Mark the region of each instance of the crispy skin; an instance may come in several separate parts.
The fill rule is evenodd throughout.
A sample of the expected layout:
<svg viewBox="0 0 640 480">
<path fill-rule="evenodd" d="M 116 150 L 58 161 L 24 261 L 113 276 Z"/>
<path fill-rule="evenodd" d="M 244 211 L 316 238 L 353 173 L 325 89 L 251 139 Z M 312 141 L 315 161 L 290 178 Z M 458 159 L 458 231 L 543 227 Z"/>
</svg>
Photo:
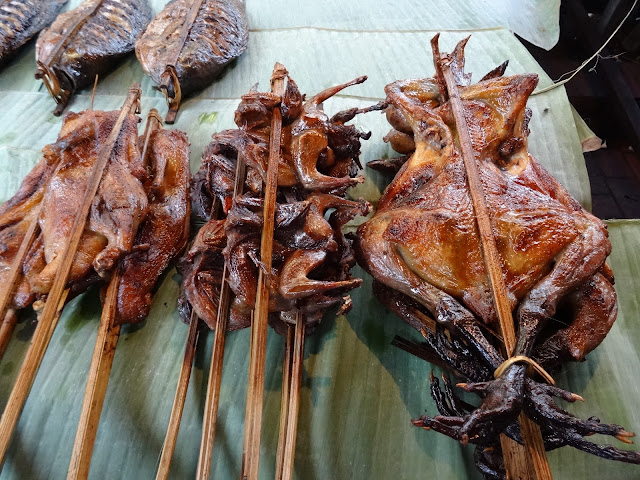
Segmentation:
<svg viewBox="0 0 640 480">
<path fill-rule="evenodd" d="M 102 277 L 108 277 L 116 261 L 131 250 L 137 229 L 147 212 L 147 198 L 140 181 L 134 174 L 142 175 L 141 161 L 137 146 L 137 116 L 129 115 L 126 119 L 90 211 L 89 220 L 77 251 L 69 278 L 69 284 L 78 281 L 94 270 Z M 39 219 L 44 242 L 44 253 L 47 265 L 39 274 L 27 277 L 34 291 L 45 295 L 49 290 L 60 260 L 60 254 L 69 237 L 76 212 L 82 201 L 95 159 L 112 129 L 119 112 L 86 111 L 79 114 L 70 114 L 66 117 L 58 142 L 44 148 L 45 155 L 59 158 L 60 168 L 50 181 L 43 199 L 43 210 Z"/>
<path fill-rule="evenodd" d="M 375 216 L 359 230 L 362 260 L 376 278 L 391 287 L 407 293 L 409 283 L 406 278 L 427 284 L 459 302 L 480 320 L 494 327 L 497 321 L 483 260 L 462 158 L 453 141 L 448 103 L 435 108 L 421 103 L 403 92 L 404 82 L 397 82 L 385 88 L 390 100 L 414 128 L 415 151 L 383 194 Z M 480 172 L 491 214 L 511 305 L 515 309 L 531 290 L 547 276 L 568 246 L 585 236 L 593 239 L 593 244 L 583 248 L 600 252 L 594 272 L 601 268 L 610 249 L 604 224 L 583 209 L 526 151 L 526 99 L 537 83 L 534 75 L 523 75 L 489 80 L 460 89 L 469 118 L 473 147 L 482 162 Z M 397 265 L 382 259 L 382 250 L 389 251 L 397 260 Z M 615 294 L 608 301 L 615 303 Z M 612 321 L 603 319 L 609 327 Z"/>
<path fill-rule="evenodd" d="M 53 21 L 62 7 L 66 4 L 67 0 L 11 0 L 0 3 L 0 69 L 4 67 L 26 43 L 30 40 L 41 30 Z"/>
<path fill-rule="evenodd" d="M 396 81 L 386 87 L 392 146 L 408 156 L 381 198 L 375 215 L 358 229 L 358 260 L 375 277 L 375 292 L 388 307 L 425 335 L 425 343 L 419 344 L 400 339 L 394 344 L 467 380 L 461 387 L 480 396 L 480 407 L 464 403 L 454 392 L 446 376 L 443 389 L 432 374 L 431 391 L 440 416 L 423 415 L 412 423 L 417 426 L 438 431 L 464 443 L 476 443 L 476 465 L 490 479 L 505 477 L 498 435 L 505 434 L 521 442 L 518 417 L 522 411 L 539 425 L 547 450 L 569 445 L 604 458 L 640 464 L 640 454 L 590 442 L 585 438 L 597 432 L 623 439 L 631 435 L 622 427 L 576 418 L 557 405 L 554 396 L 573 403 L 578 397 L 559 388 L 542 383 L 521 364 L 511 364 L 495 379 L 493 374 L 505 360 L 498 335 L 499 327 L 483 257 L 464 164 L 442 70 L 445 61 L 458 86 L 491 220 L 507 292 L 517 326 L 517 341 L 512 355 L 535 358 L 545 369 L 555 369 L 570 361 L 581 360 L 604 339 L 615 319 L 617 308 L 612 274 L 605 261 L 611 250 L 605 224 L 584 210 L 552 176 L 527 152 L 528 119 L 526 100 L 537 84 L 537 75 L 502 76 L 504 66 L 494 69 L 478 83 L 470 86 L 470 75 L 463 72 L 466 38 L 441 62 L 436 37 L 432 41 L 436 70 L 436 79 Z M 393 162 L 379 163 L 379 167 L 393 168 Z M 413 146 L 397 139 L 411 139 Z"/>
<path fill-rule="evenodd" d="M 144 70 L 156 84 L 161 84 L 167 64 L 175 66 L 183 95 L 202 89 L 211 83 L 223 71 L 227 64 L 239 57 L 246 50 L 248 43 L 248 29 L 244 2 L 240 0 L 205 0 L 191 28 L 183 46 L 179 44 L 180 52 L 176 63 L 174 54 L 184 22 L 193 3 L 187 0 L 173 0 L 153 19 L 141 37 L 136 43 L 136 54 Z"/>
<path fill-rule="evenodd" d="M 116 311 L 116 323 L 138 323 L 148 316 L 151 303 L 151 293 L 159 277 L 173 259 L 183 251 L 188 241 L 190 217 L 189 184 L 190 177 L 189 162 L 189 146 L 186 134 L 178 131 L 158 130 L 151 137 L 150 156 L 153 161 L 153 183 L 150 187 L 151 199 L 146 219 L 140 226 L 135 242 L 138 250 L 128 255 L 123 262 L 123 271 L 119 287 Z"/>
<path fill-rule="evenodd" d="M 330 88 L 305 101 L 293 81 L 288 80 L 281 108 L 283 117 L 282 154 L 278 167 L 278 197 L 275 212 L 275 225 L 269 301 L 270 323 L 281 334 L 287 322 L 294 321 L 297 311 L 303 312 L 308 334 L 320 320 L 328 307 L 339 304 L 347 312 L 351 304 L 347 292 L 361 284 L 361 280 L 352 278 L 350 271 L 355 263 L 351 242 L 342 233 L 343 225 L 357 215 L 365 215 L 369 208 L 368 202 L 347 200 L 342 196 L 348 187 L 362 180 L 356 177 L 361 138 L 369 137 L 345 123 L 361 112 L 357 109 L 340 112 L 330 119 L 323 111 L 322 102 L 347 86 L 364 81 L 362 77 L 352 82 Z M 218 133 L 203 155 L 202 165 L 194 180 L 194 210 L 208 222 L 200 231 L 188 253 L 180 262 L 183 284 L 182 312 L 186 320 L 192 308 L 212 329 L 215 325 L 222 268 L 226 264 L 229 276 L 228 284 L 233 292 L 229 329 L 244 328 L 250 324 L 250 314 L 254 307 L 259 269 L 264 267 L 260 259 L 260 242 L 263 223 L 262 191 L 268 158 L 272 110 L 280 101 L 271 94 L 253 90 L 244 96 L 236 112 L 235 121 L 239 128 Z M 245 160 L 247 172 L 243 195 L 233 198 L 236 166 L 239 156 Z"/>
</svg>

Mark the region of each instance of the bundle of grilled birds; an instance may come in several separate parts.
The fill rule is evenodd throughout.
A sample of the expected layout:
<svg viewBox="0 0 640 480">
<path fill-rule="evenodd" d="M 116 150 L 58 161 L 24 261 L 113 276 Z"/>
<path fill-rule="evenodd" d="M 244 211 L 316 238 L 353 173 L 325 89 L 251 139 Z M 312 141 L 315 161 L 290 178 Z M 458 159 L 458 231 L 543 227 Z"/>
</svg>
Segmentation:
<svg viewBox="0 0 640 480">
<path fill-rule="evenodd" d="M 41 30 L 53 21 L 62 7 L 66 4 L 67 0 L 12 0 L 0 3 L 0 68 L 4 67 L 25 44 L 30 40 Z"/>
<path fill-rule="evenodd" d="M 343 312 L 350 308 L 351 302 L 347 292 L 361 284 L 361 280 L 352 278 L 349 271 L 355 263 L 351 240 L 342 233 L 342 226 L 357 215 L 365 215 L 369 209 L 368 202 L 346 200 L 345 193 L 348 188 L 362 181 L 362 177 L 356 176 L 359 165 L 360 139 L 370 137 L 347 123 L 359 112 L 358 108 L 341 112 L 330 118 L 323 112 L 323 102 L 344 88 L 365 81 L 365 77 L 325 90 L 306 100 L 290 77 L 283 97 L 254 90 L 243 96 L 235 115 L 236 129 L 217 133 L 203 155 L 202 165 L 193 182 L 193 209 L 206 222 L 178 266 L 183 276 L 183 288 L 180 305 L 184 318 L 189 319 L 192 308 L 212 329 L 215 325 L 223 267 L 227 267 L 229 284 L 234 294 L 229 321 L 229 330 L 250 326 L 250 314 L 254 307 L 259 269 L 264 268 L 260 257 L 260 243 L 263 220 L 263 189 L 269 157 L 269 141 L 273 108 L 279 106 L 282 113 L 282 137 L 278 176 L 272 271 L 268 272 L 270 295 L 270 324 L 281 333 L 286 322 L 294 323 L 297 314 L 302 312 L 308 333 L 317 324 L 328 307 L 338 304 Z M 234 185 L 238 162 L 245 166 L 243 190 L 234 196 Z"/>
<path fill-rule="evenodd" d="M 238 57 L 246 50 L 248 43 L 248 28 L 244 0 L 173 0 L 153 19 L 140 39 L 136 42 L 136 54 L 144 70 L 156 83 L 156 87 L 165 94 L 170 109 L 166 119 L 167 123 L 173 123 L 182 97 L 207 86 L 222 72 L 226 65 Z"/>
<path fill-rule="evenodd" d="M 54 114 L 59 115 L 63 112 L 72 94 L 78 90 L 93 84 L 97 75 L 102 76 L 112 70 L 123 57 L 134 50 L 135 43 L 151 19 L 151 9 L 145 0 L 85 0 L 82 4 L 70 11 L 60 15 L 49 28 L 45 29 L 38 38 L 36 46 L 36 58 L 37 64 L 36 77 L 41 79 L 57 104 Z"/>
<path fill-rule="evenodd" d="M 446 376 L 443 390 L 432 375 L 432 391 L 440 416 L 421 416 L 414 424 L 476 445 L 476 463 L 487 478 L 504 478 L 499 437 L 501 432 L 521 443 L 518 415 L 523 412 L 540 426 L 546 450 L 569 445 L 595 455 L 625 462 L 640 463 L 639 453 L 591 443 L 585 437 L 597 433 L 613 436 L 627 443 L 632 434 L 620 426 L 601 423 L 596 416 L 582 421 L 561 408 L 553 397 L 572 402 L 581 398 L 530 375 L 526 364 L 513 363 L 496 379 L 493 373 L 505 362 L 497 319 L 463 161 L 435 38 L 433 42 L 436 78 L 401 80 L 387 85 L 387 117 L 393 128 L 386 138 L 404 157 L 376 162 L 377 167 L 398 172 L 380 200 L 374 217 L 358 229 L 358 260 L 375 278 L 375 294 L 387 307 L 424 334 L 427 343 L 419 344 L 399 339 L 396 344 L 463 379 L 462 389 L 480 395 L 480 406 L 473 406 L 456 396 Z M 490 215 L 517 333 L 515 355 L 531 358 L 551 373 L 570 361 L 580 361 L 603 340 L 616 318 L 617 308 L 612 272 L 605 261 L 611 250 L 605 224 L 585 210 L 527 151 L 528 122 L 531 115 L 525 103 L 538 82 L 536 74 L 503 77 L 506 63 L 490 72 L 476 85 L 464 71 L 464 40 L 449 57 L 450 67 L 459 89 Z"/>
<path fill-rule="evenodd" d="M 82 292 L 90 285 L 109 278 L 120 264 L 121 276 L 116 312 L 116 323 L 136 323 L 142 321 L 149 312 L 154 285 L 171 260 L 183 250 L 188 240 L 190 212 L 189 191 L 189 152 L 187 136 L 181 132 L 157 129 L 147 138 L 144 159 L 141 153 L 143 139 L 139 139 L 137 129 L 139 118 L 130 113 L 125 119 L 103 175 L 99 190 L 92 203 L 88 221 L 73 262 L 67 285 L 72 296 Z M 24 180 L 18 192 L 0 207 L 0 282 L 8 273 L 31 222 L 38 221 L 40 233 L 30 247 L 20 270 L 20 279 L 11 306 L 14 310 L 23 309 L 35 302 L 34 308 L 41 304 L 50 290 L 77 212 L 83 199 L 94 164 L 119 115 L 118 111 L 98 111 L 88 110 L 78 114 L 72 113 L 66 116 L 57 142 L 43 147 L 43 157 Z"/>
</svg>

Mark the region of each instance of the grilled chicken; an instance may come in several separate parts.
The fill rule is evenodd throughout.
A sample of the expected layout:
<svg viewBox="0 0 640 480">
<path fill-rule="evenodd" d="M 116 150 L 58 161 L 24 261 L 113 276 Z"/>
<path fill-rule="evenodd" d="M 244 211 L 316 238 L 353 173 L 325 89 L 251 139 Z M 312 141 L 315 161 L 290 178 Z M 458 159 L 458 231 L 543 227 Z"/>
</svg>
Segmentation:
<svg viewBox="0 0 640 480">
<path fill-rule="evenodd" d="M 526 375 L 526 366 L 514 363 L 496 380 L 492 374 L 505 360 L 494 333 L 499 329 L 453 116 L 440 66 L 436 37 L 433 44 L 437 70 L 435 79 L 400 80 L 387 86 L 388 118 L 394 128 L 387 137 L 398 151 L 409 156 L 381 198 L 375 215 L 358 229 L 358 257 L 374 278 L 379 299 L 417 329 L 428 332 L 426 345 L 402 345 L 469 382 L 464 389 L 478 393 L 483 398 L 480 408 L 461 403 L 449 390 L 443 394 L 434 378 L 433 391 L 441 416 L 424 416 L 414 423 L 478 445 L 476 458 L 482 471 L 491 478 L 505 475 L 499 464 L 500 432 L 520 440 L 517 418 L 522 410 L 540 425 L 547 449 L 568 445 L 611 459 L 640 463 L 640 454 L 591 444 L 583 436 L 598 432 L 622 438 L 629 435 L 622 427 L 577 419 L 559 408 L 551 397 L 557 396 L 574 401 L 572 394 L 547 386 Z M 458 84 L 488 206 L 517 333 L 516 355 L 531 357 L 550 371 L 569 361 L 583 360 L 604 338 L 615 320 L 617 309 L 612 273 L 605 263 L 611 249 L 604 223 L 584 210 L 568 193 L 527 151 L 529 113 L 525 102 L 537 84 L 537 75 L 502 76 L 504 68 L 495 70 L 478 83 L 470 85 L 470 75 L 463 73 L 465 39 L 448 58 Z M 489 456 L 488 446 L 498 453 Z"/>
<path fill-rule="evenodd" d="M 36 59 L 37 63 L 36 78 L 41 78 L 57 104 L 54 114 L 60 115 L 65 108 L 71 95 L 78 90 L 93 84 L 96 75 L 102 76 L 110 71 L 117 65 L 118 61 L 134 49 L 135 42 L 151 19 L 151 10 L 145 0 L 85 0 L 82 4 L 70 11 L 60 15 L 52 25 L 41 33 L 36 43 Z"/>
<path fill-rule="evenodd" d="M 0 69 L 4 67 L 19 50 L 41 30 L 53 21 L 62 7 L 66 4 L 67 0 L 9 0 L 0 3 Z"/>
<path fill-rule="evenodd" d="M 366 202 L 345 200 L 344 194 L 348 187 L 361 181 L 362 177 L 356 177 L 361 138 L 369 137 L 345 123 L 361 112 L 355 108 L 330 118 L 323 112 L 322 102 L 347 86 L 365 81 L 364 76 L 352 82 L 325 90 L 305 102 L 296 85 L 290 78 L 280 107 L 283 115 L 281 158 L 278 168 L 278 193 L 276 207 L 269 310 L 271 325 L 281 333 L 286 323 L 294 321 L 297 313 L 301 312 L 310 333 L 329 306 L 338 305 L 344 311 L 351 307 L 348 291 L 360 285 L 362 280 L 351 277 L 350 270 L 355 262 L 350 240 L 343 235 L 341 226 L 357 215 L 365 215 L 370 207 Z M 215 325 L 222 271 L 226 264 L 229 276 L 228 281 L 233 294 L 229 329 L 248 327 L 254 306 L 260 262 L 260 241 L 263 224 L 263 207 L 262 192 L 267 169 L 272 111 L 281 101 L 275 95 L 253 91 L 244 96 L 236 112 L 235 121 L 239 128 L 218 133 L 205 152 L 202 165 L 193 182 L 194 210 L 207 221 L 178 267 L 183 277 L 183 295 L 180 306 L 186 319 L 192 308 L 211 328 Z M 239 157 L 247 165 L 243 191 L 234 196 L 235 175 Z M 327 211 L 334 209 L 327 219 Z"/>
<path fill-rule="evenodd" d="M 151 22 L 142 36 L 136 43 L 136 54 L 144 70 L 153 80 L 165 95 L 170 109 L 166 122 L 173 123 L 182 97 L 207 86 L 222 72 L 226 65 L 238 57 L 246 50 L 248 43 L 248 31 L 244 0 L 172 0 Z"/>
</svg>

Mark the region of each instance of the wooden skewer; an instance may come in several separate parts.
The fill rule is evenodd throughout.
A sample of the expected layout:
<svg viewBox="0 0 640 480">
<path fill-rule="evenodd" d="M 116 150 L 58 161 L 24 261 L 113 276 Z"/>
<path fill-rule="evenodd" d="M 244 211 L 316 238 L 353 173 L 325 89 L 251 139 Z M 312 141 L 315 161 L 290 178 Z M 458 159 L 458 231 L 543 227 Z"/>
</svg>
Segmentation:
<svg viewBox="0 0 640 480">
<path fill-rule="evenodd" d="M 463 106 L 454 77 L 450 69 L 448 57 L 441 58 L 441 64 L 458 133 L 473 206 L 477 222 L 485 265 L 488 273 L 503 340 L 508 357 L 512 357 L 516 343 L 516 338 L 513 319 L 499 256 L 477 163 L 473 149 Z M 519 417 L 524 447 L 502 434 L 501 440 L 507 472 L 513 478 L 546 480 L 552 478 L 541 433 L 539 427 L 522 413 Z"/>
<path fill-rule="evenodd" d="M 304 357 L 305 325 L 301 312 L 297 312 L 295 327 L 289 327 L 289 331 L 294 330 L 293 339 L 293 346 L 289 359 L 291 363 L 290 370 L 290 378 L 288 384 L 288 404 L 286 410 L 286 421 L 284 427 L 281 422 L 278 450 L 278 457 L 276 475 L 276 480 L 293 480 L 295 448 L 297 433 L 298 418 L 300 399 L 300 391 L 302 379 L 302 368 Z M 284 390 L 285 386 L 283 381 L 283 402 L 285 397 Z M 288 334 L 287 341 L 292 337 Z M 284 437 L 282 434 L 284 429 Z"/>
<path fill-rule="evenodd" d="M 0 466 L 3 463 L 10 440 L 54 330 L 68 292 L 65 288 L 77 249 L 81 239 L 92 203 L 100 184 L 106 166 L 125 119 L 133 110 L 138 111 L 140 92 L 140 84 L 135 84 L 131 88 L 117 120 L 104 146 L 100 151 L 93 167 L 92 173 L 87 185 L 80 208 L 76 214 L 69 239 L 66 246 L 62 251 L 62 257 L 44 307 L 37 326 L 34 332 L 31 343 L 4 412 L 0 421 Z"/>
<path fill-rule="evenodd" d="M 282 480 L 282 471 L 284 460 L 284 452 L 287 434 L 287 427 L 291 388 L 291 374 L 293 359 L 293 354 L 294 334 L 295 326 L 287 325 L 287 330 L 285 340 L 285 348 L 283 360 L 282 391 L 278 443 L 276 459 L 276 471 L 275 480 Z"/>
<path fill-rule="evenodd" d="M 0 324 L 0 362 L 11 338 L 14 329 L 17 322 L 17 315 L 14 309 L 8 309 L 5 314 L 4 318 Z"/>
<path fill-rule="evenodd" d="M 177 440 L 181 420 L 187 393 L 189 381 L 198 341 L 199 335 L 199 319 L 194 309 L 192 310 L 183 359 L 167 431 L 162 449 L 156 480 L 163 480 L 167 478 L 169 474 L 172 458 Z"/>
<path fill-rule="evenodd" d="M 276 107 L 273 111 L 270 139 L 270 148 L 264 199 L 264 219 L 261 243 L 261 261 L 265 267 L 259 269 L 254 316 L 251 327 L 251 336 L 249 378 L 245 422 L 242 477 L 251 480 L 258 480 L 262 416 L 262 405 L 264 389 L 264 371 L 265 367 L 269 303 L 269 274 L 271 270 L 272 260 L 274 217 L 277 188 L 278 167 L 280 156 L 282 118 L 280 108 Z M 271 79 L 271 92 L 281 98 L 284 90 L 284 79 L 287 74 L 285 67 L 276 62 Z"/>
<path fill-rule="evenodd" d="M 162 82 L 157 88 L 165 94 L 169 109 L 165 119 L 166 124 L 174 124 L 181 101 L 181 89 L 176 68 L 181 53 L 184 48 L 186 41 L 204 1 L 205 0 L 194 0 L 190 7 L 181 29 L 179 37 L 175 44 L 170 56 L 170 60 L 166 66 L 161 78 Z M 174 95 L 172 99 L 169 94 L 169 85 L 172 84 Z"/>
<path fill-rule="evenodd" d="M 220 297 L 216 319 L 214 338 L 203 420 L 203 426 L 196 478 L 203 480 L 208 480 L 210 475 L 211 461 L 213 451 L 217 421 L 226 337 L 232 297 L 232 291 L 228 283 L 228 272 L 226 262 L 223 269 L 223 279 L 220 290 Z M 235 181 L 233 195 L 234 199 L 243 192 L 245 177 L 246 165 L 244 157 L 239 154 L 236 163 Z"/>
<path fill-rule="evenodd" d="M 104 400 L 120 331 L 120 325 L 115 323 L 115 315 L 117 304 L 117 297 L 120 280 L 120 274 L 116 271 L 113 275 L 108 287 L 93 355 L 79 422 L 68 472 L 67 480 L 76 479 L 87 479 L 89 472 L 92 454 Z"/>
</svg>

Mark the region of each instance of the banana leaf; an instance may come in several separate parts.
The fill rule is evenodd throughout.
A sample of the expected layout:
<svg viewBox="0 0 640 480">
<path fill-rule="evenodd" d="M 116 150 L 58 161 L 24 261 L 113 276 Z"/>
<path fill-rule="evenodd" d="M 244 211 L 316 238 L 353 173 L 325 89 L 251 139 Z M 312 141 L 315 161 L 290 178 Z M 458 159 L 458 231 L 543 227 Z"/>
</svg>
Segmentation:
<svg viewBox="0 0 640 480">
<path fill-rule="evenodd" d="M 355 273 L 366 281 L 354 295 L 354 307 L 347 317 L 331 317 L 307 340 L 296 458 L 296 479 L 358 478 L 478 478 L 469 450 L 445 437 L 410 426 L 409 419 L 435 410 L 427 388 L 430 365 L 389 345 L 396 334 L 415 338 L 415 333 L 387 311 L 372 297 L 370 279 L 359 268 Z M 350 30 L 333 9 L 315 28 L 297 28 L 309 18 L 300 14 L 292 25 L 285 24 L 282 3 L 249 1 L 248 11 L 253 24 L 248 51 L 216 83 L 184 103 L 174 127 L 189 132 L 194 172 L 212 132 L 233 127 L 233 112 L 242 94 L 258 81 L 266 88 L 273 63 L 284 62 L 303 92 L 313 93 L 330 85 L 368 73 L 369 81 L 326 103 L 328 113 L 354 106 L 366 106 L 383 98 L 383 86 L 395 79 L 433 75 L 428 44 L 435 30 L 446 26 L 453 31 L 444 33 L 440 42 L 445 52 L 468 33 L 474 33 L 467 50 L 467 69 L 479 77 L 506 59 L 511 61 L 508 73 L 537 72 L 543 86 L 551 81 L 512 34 L 494 24 L 469 23 L 475 17 L 446 2 L 436 2 L 434 17 L 421 13 L 422 27 L 410 14 L 404 31 L 387 19 L 390 6 L 363 8 L 363 31 Z M 90 478 L 153 478 L 165 434 L 187 330 L 175 310 L 180 279 L 172 269 L 162 279 L 148 319 L 140 326 L 122 328 L 94 452 Z M 45 357 L 8 452 L 0 479 L 57 479 L 66 476 L 100 315 L 99 297 L 95 289 L 73 300 L 66 308 Z M 571 365 L 558 384 L 585 396 L 587 403 L 569 409 L 584 416 L 594 415 L 639 430 L 640 426 L 635 400 L 639 394 L 631 373 L 640 367 L 636 349 L 640 342 L 631 325 L 639 309 L 640 259 L 637 254 L 640 223 L 611 222 L 610 227 L 614 249 L 611 259 L 618 281 L 620 316 L 610 335 L 583 365 Z M 52 115 L 53 102 L 33 76 L 33 47 L 29 48 L 0 74 L 3 107 L 0 113 L 0 200 L 7 200 L 39 157 L 42 146 L 56 139 L 62 120 Z M 588 178 L 572 113 L 563 88 L 532 98 L 531 151 L 585 206 L 591 205 Z M 240 468 L 247 375 L 249 331 L 232 332 L 228 338 L 213 470 L 213 478 L 238 478 Z M 197 352 L 171 475 L 178 480 L 195 476 L 212 334 L 204 335 Z M 269 331 L 261 470 L 261 478 L 273 478 L 279 413 L 283 340 Z M 117 70 L 99 81 L 94 109 L 118 109 L 131 82 L 143 82 L 142 114 L 155 107 L 164 113 L 164 101 L 133 57 L 128 58 Z M 564 448 L 549 455 L 556 478 L 637 478 L 638 469 L 597 459 Z M 4 407 L 34 328 L 34 317 L 25 312 L 0 366 L 0 409 Z M 388 129 L 383 115 L 372 113 L 357 119 L 357 125 L 374 133 L 363 147 L 363 161 L 393 154 L 381 139 Z M 375 196 L 388 180 L 367 170 L 368 184 L 352 195 Z M 91 91 L 77 96 L 69 109 L 77 111 L 91 106 Z M 299 2 L 284 11 L 308 12 L 316 8 Z M 392 2 L 410 12 L 412 3 Z M 152 2 L 156 12 L 164 2 Z"/>
</svg>

